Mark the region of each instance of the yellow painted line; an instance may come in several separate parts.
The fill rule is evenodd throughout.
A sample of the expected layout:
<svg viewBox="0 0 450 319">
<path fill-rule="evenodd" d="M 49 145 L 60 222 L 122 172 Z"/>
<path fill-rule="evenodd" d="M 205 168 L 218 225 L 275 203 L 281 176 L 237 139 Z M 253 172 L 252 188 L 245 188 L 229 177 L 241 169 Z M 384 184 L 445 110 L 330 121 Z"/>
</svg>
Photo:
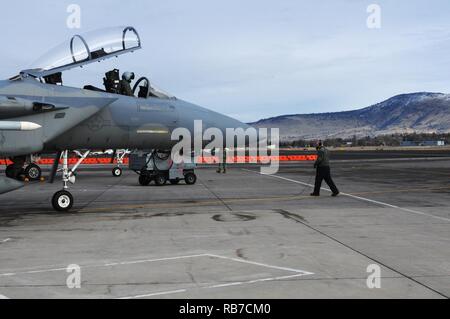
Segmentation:
<svg viewBox="0 0 450 319">
<path fill-rule="evenodd" d="M 204 200 L 194 203 L 187 202 L 189 203 L 184 202 L 165 204 L 147 204 L 125 205 L 117 205 L 113 206 L 103 207 L 89 209 L 82 209 L 77 212 L 84 213 L 99 212 L 103 211 L 118 210 L 122 209 L 126 210 L 133 209 L 156 208 L 168 208 L 187 207 L 208 206 L 216 204 L 222 204 L 222 201 L 228 203 L 233 203 L 253 201 L 263 201 L 286 200 L 296 200 L 309 198 L 313 199 L 317 199 L 310 196 L 295 196 L 290 195 L 290 196 L 269 197 L 261 198 L 245 198 L 223 199 L 219 200 L 219 199 Z"/>
<path fill-rule="evenodd" d="M 82 209 L 77 212 L 84 213 L 102 212 L 114 210 L 129 210 L 134 209 L 157 208 L 172 208 L 185 207 L 208 206 L 218 204 L 222 204 L 222 201 L 226 203 L 258 202 L 283 200 L 288 201 L 302 200 L 306 199 L 317 200 L 319 197 L 312 197 L 308 195 L 294 195 L 278 196 L 259 198 L 260 197 L 237 198 L 228 198 L 214 199 L 200 200 L 195 203 L 189 202 L 168 203 L 152 204 L 119 205 L 103 207 Z M 347 194 L 352 196 L 363 195 L 388 194 L 391 193 L 414 192 L 420 192 L 434 190 L 450 189 L 450 185 L 449 187 L 429 188 L 399 189 L 400 190 L 381 191 L 367 192 L 349 193 Z"/>
</svg>

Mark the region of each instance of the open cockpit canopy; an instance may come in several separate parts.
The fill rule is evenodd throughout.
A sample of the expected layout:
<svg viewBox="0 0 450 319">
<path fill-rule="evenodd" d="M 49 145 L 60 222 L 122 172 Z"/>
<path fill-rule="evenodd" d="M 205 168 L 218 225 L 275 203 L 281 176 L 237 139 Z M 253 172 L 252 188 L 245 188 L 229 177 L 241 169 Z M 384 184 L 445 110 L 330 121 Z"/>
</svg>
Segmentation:
<svg viewBox="0 0 450 319">
<path fill-rule="evenodd" d="M 56 47 L 33 63 L 31 68 L 27 70 L 21 71 L 21 75 L 29 75 L 39 78 L 59 73 L 76 67 L 103 60 L 140 49 L 141 49 L 141 41 L 138 32 L 131 26 L 124 27 L 122 26 L 97 30 L 81 35 L 75 35 L 69 40 Z"/>
</svg>

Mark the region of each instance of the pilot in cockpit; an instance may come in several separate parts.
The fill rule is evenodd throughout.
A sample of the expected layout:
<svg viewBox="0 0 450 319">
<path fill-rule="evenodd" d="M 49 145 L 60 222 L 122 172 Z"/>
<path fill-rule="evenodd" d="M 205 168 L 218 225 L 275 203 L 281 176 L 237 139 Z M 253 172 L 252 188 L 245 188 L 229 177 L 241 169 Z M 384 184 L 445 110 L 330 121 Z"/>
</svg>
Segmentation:
<svg viewBox="0 0 450 319">
<path fill-rule="evenodd" d="M 122 73 L 122 78 L 120 82 L 119 91 L 120 94 L 128 96 L 133 96 L 133 92 L 131 86 L 131 82 L 135 79 L 135 75 L 134 72 L 127 72 L 129 71 Z"/>
</svg>

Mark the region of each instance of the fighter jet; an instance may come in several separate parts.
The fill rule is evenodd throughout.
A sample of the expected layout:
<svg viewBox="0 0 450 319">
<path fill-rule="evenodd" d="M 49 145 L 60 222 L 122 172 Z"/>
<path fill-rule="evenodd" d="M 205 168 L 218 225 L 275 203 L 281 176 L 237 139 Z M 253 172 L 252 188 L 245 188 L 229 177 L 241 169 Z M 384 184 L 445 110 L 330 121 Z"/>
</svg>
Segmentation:
<svg viewBox="0 0 450 319">
<path fill-rule="evenodd" d="M 248 129 L 247 125 L 229 117 L 182 100 L 154 88 L 147 77 L 138 78 L 132 90 L 126 87 L 131 73 L 121 80 L 119 70 L 115 69 L 106 73 L 103 79 L 104 87 L 100 88 L 87 84 L 82 88 L 63 86 L 63 72 L 141 49 L 141 39 L 135 28 L 129 26 L 104 29 L 81 35 L 75 35 L 69 40 L 52 50 L 30 68 L 22 71 L 16 76 L 0 82 L 0 157 L 8 157 L 14 163 L 6 167 L 6 177 L 0 176 L 0 194 L 14 190 L 24 185 L 17 178 L 23 171 L 29 157 L 43 153 L 56 153 L 54 166 L 51 175 L 51 181 L 55 176 L 60 156 L 62 160 L 62 189 L 53 195 L 52 204 L 56 211 L 69 211 L 74 203 L 73 195 L 68 191 L 69 183 L 75 183 L 74 171 L 90 151 L 83 154 L 77 164 L 69 170 L 68 162 L 69 150 L 120 149 L 151 149 L 170 150 L 176 141 L 171 140 L 171 132 L 179 126 L 194 132 L 194 120 L 203 120 L 203 128 L 216 127 L 225 132 L 225 128 L 239 128 Z"/>
</svg>

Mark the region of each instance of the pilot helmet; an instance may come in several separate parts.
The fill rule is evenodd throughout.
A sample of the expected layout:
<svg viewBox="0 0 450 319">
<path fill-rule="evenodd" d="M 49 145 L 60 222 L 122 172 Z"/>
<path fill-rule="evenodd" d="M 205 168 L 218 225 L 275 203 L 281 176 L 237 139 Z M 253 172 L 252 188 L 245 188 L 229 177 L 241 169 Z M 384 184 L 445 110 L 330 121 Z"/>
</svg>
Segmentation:
<svg viewBox="0 0 450 319">
<path fill-rule="evenodd" d="M 316 145 L 316 150 L 320 150 L 318 149 L 322 148 L 323 144 L 321 140 L 319 140 L 319 141 Z"/>
<path fill-rule="evenodd" d="M 126 71 L 128 72 L 124 72 L 122 76 L 122 79 L 127 81 L 130 82 L 135 78 L 134 72 L 130 72 Z"/>
</svg>

